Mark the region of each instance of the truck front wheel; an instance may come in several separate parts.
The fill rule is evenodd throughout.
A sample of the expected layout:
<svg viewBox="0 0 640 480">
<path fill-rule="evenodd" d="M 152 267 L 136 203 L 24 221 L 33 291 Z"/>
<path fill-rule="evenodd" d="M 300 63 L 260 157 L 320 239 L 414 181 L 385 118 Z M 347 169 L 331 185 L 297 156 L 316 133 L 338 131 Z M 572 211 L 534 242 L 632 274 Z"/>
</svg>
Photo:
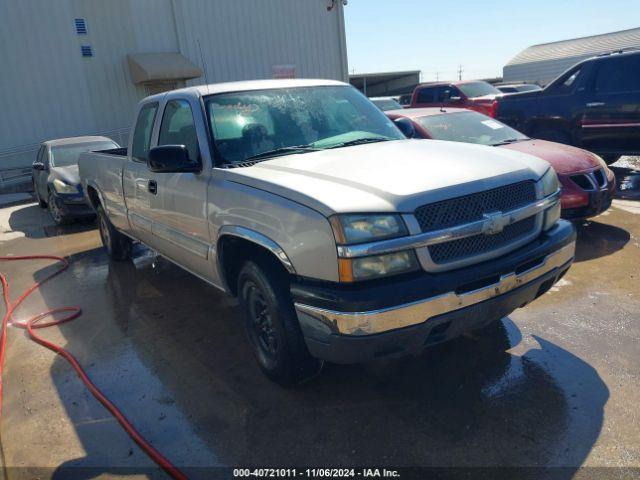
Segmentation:
<svg viewBox="0 0 640 480">
<path fill-rule="evenodd" d="M 118 231 L 109 220 L 101 204 L 97 209 L 97 218 L 100 236 L 103 244 L 110 258 L 119 261 L 121 261 L 129 259 L 131 255 L 132 245 L 131 239 Z"/>
<path fill-rule="evenodd" d="M 245 328 L 254 354 L 262 371 L 272 380 L 284 386 L 291 386 L 313 377 L 319 373 L 322 367 L 322 361 L 311 357 L 306 347 L 290 297 L 286 281 L 278 270 L 279 266 L 270 261 L 247 261 L 243 266 L 238 277 L 238 295 L 245 315 Z"/>
</svg>

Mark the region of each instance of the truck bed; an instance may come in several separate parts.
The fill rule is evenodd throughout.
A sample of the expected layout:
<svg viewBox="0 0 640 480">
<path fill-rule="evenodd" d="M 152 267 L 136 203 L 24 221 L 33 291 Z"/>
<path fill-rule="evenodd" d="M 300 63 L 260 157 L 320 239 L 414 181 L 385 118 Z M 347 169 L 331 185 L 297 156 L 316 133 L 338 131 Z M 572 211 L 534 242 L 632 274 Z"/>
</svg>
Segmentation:
<svg viewBox="0 0 640 480">
<path fill-rule="evenodd" d="M 112 222 L 118 229 L 128 229 L 128 221 L 126 213 L 126 208 L 122 184 L 123 169 L 127 160 L 127 147 L 111 149 L 82 153 L 79 158 L 79 169 L 83 190 L 91 203 L 95 208 L 96 202 L 91 197 L 94 192 L 100 192 L 99 201 Z"/>
</svg>

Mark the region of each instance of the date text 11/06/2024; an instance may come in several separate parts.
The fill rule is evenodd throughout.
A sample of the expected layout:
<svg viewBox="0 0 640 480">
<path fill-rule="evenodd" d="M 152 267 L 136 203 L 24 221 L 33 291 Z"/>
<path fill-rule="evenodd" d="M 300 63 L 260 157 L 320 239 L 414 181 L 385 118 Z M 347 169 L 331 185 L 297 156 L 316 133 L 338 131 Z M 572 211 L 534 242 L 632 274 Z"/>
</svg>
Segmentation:
<svg viewBox="0 0 640 480">
<path fill-rule="evenodd" d="M 338 468 L 313 468 L 305 469 L 283 468 L 260 468 L 256 469 L 234 469 L 233 474 L 234 478 L 250 477 L 259 478 L 294 478 L 298 477 L 307 478 L 355 478 L 359 477 L 366 478 L 400 478 L 400 473 L 396 470 L 381 468 L 366 468 L 358 469 L 348 468 L 344 469 Z"/>
</svg>

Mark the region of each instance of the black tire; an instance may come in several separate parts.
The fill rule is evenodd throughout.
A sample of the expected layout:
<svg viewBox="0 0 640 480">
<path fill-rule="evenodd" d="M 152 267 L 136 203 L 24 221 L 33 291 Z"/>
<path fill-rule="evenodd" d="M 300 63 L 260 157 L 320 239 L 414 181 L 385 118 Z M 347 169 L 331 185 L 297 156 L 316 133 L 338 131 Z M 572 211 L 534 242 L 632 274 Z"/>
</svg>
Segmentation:
<svg viewBox="0 0 640 480">
<path fill-rule="evenodd" d="M 36 185 L 34 181 L 33 187 L 36 199 L 37 202 L 39 207 L 44 209 L 45 208 L 47 207 L 47 202 L 42 199 L 41 198 L 40 196 Z"/>
<path fill-rule="evenodd" d="M 132 243 L 131 239 L 117 230 L 109 220 L 101 204 L 97 209 L 97 219 L 101 240 L 110 258 L 117 261 L 122 261 L 127 260 L 131 257 L 132 247 Z"/>
<path fill-rule="evenodd" d="M 289 295 L 288 284 L 285 274 L 280 271 L 281 267 L 274 262 L 261 260 L 247 261 L 243 266 L 238 277 L 238 296 L 244 312 L 246 333 L 254 354 L 262 371 L 273 381 L 284 386 L 296 385 L 319 374 L 324 363 L 320 360 L 312 357 L 308 351 Z"/>
<path fill-rule="evenodd" d="M 566 132 L 561 130 L 536 130 L 532 135 L 533 138 L 550 141 L 564 144 L 571 145 L 571 139 L 570 135 Z"/>
<path fill-rule="evenodd" d="M 61 208 L 59 204 L 59 199 L 55 196 L 54 192 L 50 191 L 49 194 L 47 204 L 49 212 L 56 225 L 64 225 L 69 223 L 69 218 L 64 215 Z"/>
<path fill-rule="evenodd" d="M 608 155 L 603 155 L 601 156 L 607 165 L 610 165 L 616 162 L 620 159 L 622 155 L 610 154 Z"/>
</svg>

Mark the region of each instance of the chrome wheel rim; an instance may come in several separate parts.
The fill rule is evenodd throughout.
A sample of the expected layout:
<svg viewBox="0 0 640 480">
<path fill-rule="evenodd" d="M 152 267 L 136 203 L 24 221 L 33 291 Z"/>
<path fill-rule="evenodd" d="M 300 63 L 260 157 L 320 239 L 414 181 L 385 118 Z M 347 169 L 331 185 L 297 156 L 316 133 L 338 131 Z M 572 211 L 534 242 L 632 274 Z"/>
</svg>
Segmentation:
<svg viewBox="0 0 640 480">
<path fill-rule="evenodd" d="M 279 345 L 277 335 L 269 305 L 262 291 L 254 284 L 250 284 L 246 291 L 246 298 L 250 322 L 250 331 L 252 338 L 262 362 L 266 365 L 273 365 L 277 360 Z"/>
</svg>

